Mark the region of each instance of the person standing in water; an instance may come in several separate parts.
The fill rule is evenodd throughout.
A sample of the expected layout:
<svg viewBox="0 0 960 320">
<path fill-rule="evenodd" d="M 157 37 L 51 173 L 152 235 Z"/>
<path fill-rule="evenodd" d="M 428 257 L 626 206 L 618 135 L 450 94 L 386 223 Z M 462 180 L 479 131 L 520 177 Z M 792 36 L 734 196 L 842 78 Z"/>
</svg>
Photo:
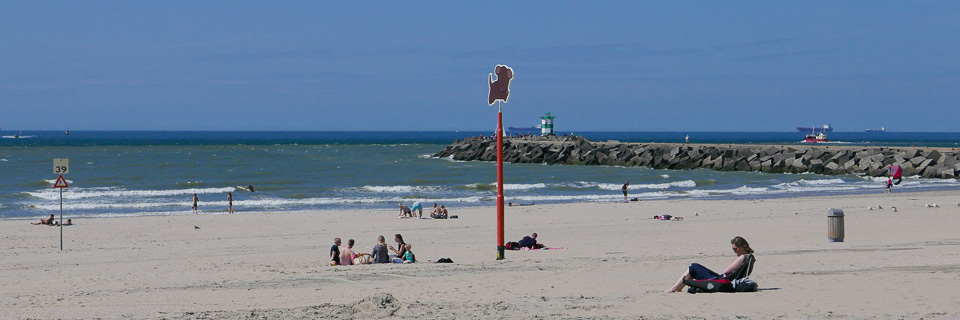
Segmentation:
<svg viewBox="0 0 960 320">
<path fill-rule="evenodd" d="M 232 208 L 233 201 L 232 192 L 228 192 L 227 200 L 228 202 L 228 212 L 232 214 L 234 212 Z"/>
<path fill-rule="evenodd" d="M 196 193 L 194 193 L 193 196 L 192 209 L 193 213 L 198 214 L 198 197 Z"/>
<path fill-rule="evenodd" d="M 630 183 L 628 180 L 622 187 L 621 190 L 623 194 L 625 203 L 627 200 L 628 202 L 628 187 Z"/>
</svg>

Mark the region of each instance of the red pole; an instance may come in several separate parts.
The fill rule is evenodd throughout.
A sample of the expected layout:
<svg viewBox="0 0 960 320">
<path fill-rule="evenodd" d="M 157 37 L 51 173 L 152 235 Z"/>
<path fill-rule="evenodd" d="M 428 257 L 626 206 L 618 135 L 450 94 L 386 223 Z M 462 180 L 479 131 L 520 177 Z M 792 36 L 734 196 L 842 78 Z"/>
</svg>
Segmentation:
<svg viewBox="0 0 960 320">
<path fill-rule="evenodd" d="M 503 181 L 503 137 L 502 116 L 502 112 L 498 110 L 497 144 L 497 247 L 498 255 L 497 260 L 503 260 L 505 247 L 504 244 L 504 204 Z"/>
</svg>

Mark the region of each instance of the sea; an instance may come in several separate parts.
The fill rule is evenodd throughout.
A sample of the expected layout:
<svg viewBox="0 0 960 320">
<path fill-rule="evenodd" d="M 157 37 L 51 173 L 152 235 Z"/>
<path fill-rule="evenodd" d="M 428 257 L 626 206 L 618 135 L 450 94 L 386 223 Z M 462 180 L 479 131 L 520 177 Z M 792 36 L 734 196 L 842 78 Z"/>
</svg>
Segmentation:
<svg viewBox="0 0 960 320">
<path fill-rule="evenodd" d="M 433 203 L 443 204 L 455 213 L 457 207 L 494 206 L 496 197 L 496 164 L 492 162 L 465 162 L 431 156 L 453 141 L 473 136 L 491 136 L 493 132 L 337 132 L 83 131 L 1 131 L 0 138 L 0 219 L 32 219 L 62 212 L 65 217 L 107 217 L 191 214 L 192 196 L 198 195 L 200 214 L 227 214 L 227 193 L 232 193 L 235 213 L 348 210 L 397 210 L 398 202 L 410 205 L 417 200 L 429 209 Z M 709 170 L 665 170 L 640 167 L 509 164 L 504 165 L 505 201 L 516 204 L 532 204 L 622 201 L 621 186 L 630 180 L 630 197 L 645 201 L 668 199 L 733 199 L 881 193 L 886 179 L 854 175 L 778 174 L 751 172 L 720 172 Z M 574 132 L 594 141 L 617 140 L 624 142 L 683 142 L 687 135 L 692 143 L 799 144 L 804 134 L 793 132 Z M 960 147 L 960 133 L 832 132 L 829 138 L 839 145 Z M 894 191 L 941 190 L 960 190 L 959 180 L 908 177 Z M 67 188 L 52 188 L 59 175 L 54 172 L 53 159 L 68 158 Z M 242 189 L 252 184 L 254 193 Z"/>
</svg>

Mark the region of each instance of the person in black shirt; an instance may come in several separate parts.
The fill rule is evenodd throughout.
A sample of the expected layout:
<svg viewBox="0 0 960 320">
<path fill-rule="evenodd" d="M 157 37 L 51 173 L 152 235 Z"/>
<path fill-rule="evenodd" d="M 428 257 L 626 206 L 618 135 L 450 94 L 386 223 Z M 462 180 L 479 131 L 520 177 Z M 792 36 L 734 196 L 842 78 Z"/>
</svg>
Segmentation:
<svg viewBox="0 0 960 320">
<path fill-rule="evenodd" d="M 518 246 L 521 248 L 527 247 L 525 248 L 535 249 L 539 248 L 538 244 L 536 240 L 537 236 L 537 233 L 534 233 L 530 236 L 526 236 L 521 240 L 518 242 Z"/>
<path fill-rule="evenodd" d="M 331 265 L 340 265 L 340 251 L 338 246 L 342 243 L 340 238 L 335 238 L 334 241 L 334 245 L 331 247 L 330 252 L 330 256 Z"/>
</svg>

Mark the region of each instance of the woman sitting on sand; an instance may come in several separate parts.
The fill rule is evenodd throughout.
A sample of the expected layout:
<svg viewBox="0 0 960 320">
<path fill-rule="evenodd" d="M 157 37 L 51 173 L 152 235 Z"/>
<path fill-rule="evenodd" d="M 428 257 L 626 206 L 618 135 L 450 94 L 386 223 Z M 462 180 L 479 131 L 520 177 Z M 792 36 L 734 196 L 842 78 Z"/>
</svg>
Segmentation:
<svg viewBox="0 0 960 320">
<path fill-rule="evenodd" d="M 743 237 L 737 236 L 731 240 L 732 250 L 738 255 L 737 259 L 726 268 L 722 274 L 718 274 L 711 270 L 697 263 L 691 264 L 688 269 L 672 288 L 665 292 L 667 293 L 679 292 L 685 287 L 684 280 L 695 280 L 724 279 L 733 280 L 742 278 L 748 276 L 752 268 L 754 250 L 750 248 L 749 244 Z M 740 268 L 745 265 L 748 268 Z"/>
<path fill-rule="evenodd" d="M 378 237 L 377 244 L 373 248 L 373 250 L 371 254 L 372 258 L 372 263 L 390 263 L 390 258 L 387 250 L 388 248 L 385 242 L 385 237 L 381 235 Z"/>
<path fill-rule="evenodd" d="M 395 234 L 395 241 L 398 245 L 399 250 L 390 245 L 389 249 L 394 252 L 396 256 L 392 258 L 394 263 L 402 263 L 404 255 L 407 251 L 406 244 L 403 239 L 401 234 Z"/>
</svg>

